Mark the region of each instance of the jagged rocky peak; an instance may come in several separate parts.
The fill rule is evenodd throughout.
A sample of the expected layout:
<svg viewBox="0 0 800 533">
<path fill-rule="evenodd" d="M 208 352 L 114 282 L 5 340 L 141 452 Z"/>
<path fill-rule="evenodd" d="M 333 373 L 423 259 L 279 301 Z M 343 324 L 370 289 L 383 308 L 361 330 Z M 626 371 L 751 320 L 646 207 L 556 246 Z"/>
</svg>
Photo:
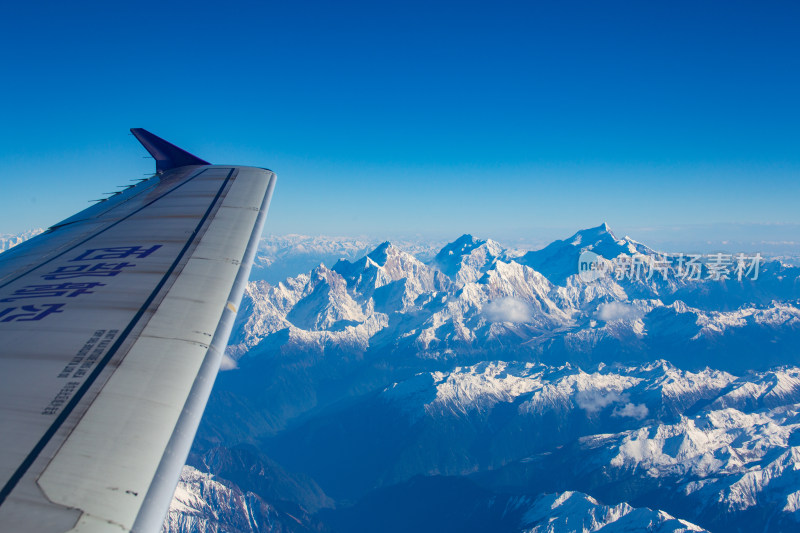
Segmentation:
<svg viewBox="0 0 800 533">
<path fill-rule="evenodd" d="M 602 224 L 596 227 L 588 228 L 577 231 L 574 235 L 567 240 L 572 246 L 584 246 L 594 244 L 604 240 L 608 240 L 617 241 L 617 239 L 606 222 L 603 222 Z"/>
<path fill-rule="evenodd" d="M 345 280 L 349 294 L 366 309 L 372 309 L 378 312 L 387 313 L 406 310 L 414 306 L 418 297 L 423 294 L 450 290 L 452 283 L 446 276 L 417 259 L 416 257 L 387 241 L 381 244 L 362 258 L 353 262 L 342 259 L 331 269 Z"/>
<path fill-rule="evenodd" d="M 380 244 L 373 250 L 367 254 L 367 257 L 380 266 L 384 266 L 386 264 L 390 257 L 395 257 L 403 252 L 392 245 L 390 241 L 385 241 Z"/>
<path fill-rule="evenodd" d="M 443 280 L 432 268 L 424 264 L 411 254 L 400 249 L 387 240 L 379 245 L 365 256 L 353 262 L 342 259 L 331 269 L 341 275 L 346 280 L 350 290 L 362 298 L 369 299 L 377 289 L 396 282 L 403 282 L 417 295 L 423 292 L 443 289 Z"/>
<path fill-rule="evenodd" d="M 468 283 L 476 280 L 494 264 L 497 259 L 504 256 L 505 251 L 499 243 L 490 239 L 484 240 L 478 239 L 469 234 L 465 234 L 443 247 L 431 262 L 431 266 L 439 270 L 458 283 Z"/>
<path fill-rule="evenodd" d="M 37 228 L 16 234 L 0 234 L 0 252 L 3 252 L 31 238 L 44 232 L 45 229 Z"/>
<path fill-rule="evenodd" d="M 545 251 L 556 252 L 563 250 L 577 251 L 591 250 L 608 259 L 616 257 L 622 253 L 652 253 L 651 249 L 627 237 L 617 238 L 607 223 L 604 222 L 598 226 L 580 230 L 565 240 L 557 240 L 538 252 L 530 252 L 534 254 Z"/>
<path fill-rule="evenodd" d="M 250 490 L 243 490 L 236 483 L 196 469 L 188 465 L 183 467 L 179 481 L 160 533 L 178 533 L 224 531 L 231 533 L 255 533 L 263 531 L 311 531 L 318 530 L 318 525 L 302 507 L 286 505 L 281 499 L 275 498 L 268 502 L 260 495 Z"/>
<path fill-rule="evenodd" d="M 400 279 L 406 278 L 417 280 L 421 277 L 427 280 L 432 279 L 433 274 L 430 268 L 411 254 L 404 251 L 387 241 L 381 244 L 366 256 L 382 269 L 391 281 L 396 281 Z"/>
<path fill-rule="evenodd" d="M 543 274 L 552 282 L 558 285 L 564 285 L 569 277 L 577 274 L 578 258 L 583 251 L 591 251 L 607 259 L 613 259 L 621 255 L 643 254 L 648 255 L 655 253 L 650 248 L 627 237 L 620 239 L 616 237 L 606 222 L 598 226 L 578 231 L 567 239 L 554 241 L 543 249 L 529 252 L 516 260 L 520 263 L 524 264 Z"/>
<path fill-rule="evenodd" d="M 346 281 L 342 276 L 321 264 L 311 274 L 309 283 L 304 295 L 292 308 L 286 316 L 287 320 L 297 327 L 307 330 L 336 329 L 362 322 L 365 318 L 360 306 L 348 293 Z"/>
<path fill-rule="evenodd" d="M 395 270 L 396 265 L 409 263 L 418 264 L 423 264 L 412 255 L 396 247 L 389 241 L 385 241 L 361 258 L 352 261 L 342 258 L 331 269 L 337 272 L 347 279 L 352 279 L 363 274 L 364 271 L 385 269 L 386 271 Z M 404 272 L 398 272 L 398 274 L 404 274 Z"/>
<path fill-rule="evenodd" d="M 546 533 L 558 531 L 599 531 L 632 533 L 637 532 L 661 532 L 665 533 L 702 532 L 706 530 L 694 524 L 674 517 L 666 512 L 645 507 L 635 508 L 624 502 L 614 505 L 603 505 L 594 498 L 584 493 L 568 491 L 563 493 L 543 494 L 532 503 L 521 521 L 524 528 L 522 533 Z"/>
<path fill-rule="evenodd" d="M 325 282 L 330 283 L 332 282 L 331 278 L 337 278 L 336 274 L 323 263 L 321 263 L 311 271 L 310 278 L 310 282 L 314 284 L 321 282 Z"/>
</svg>

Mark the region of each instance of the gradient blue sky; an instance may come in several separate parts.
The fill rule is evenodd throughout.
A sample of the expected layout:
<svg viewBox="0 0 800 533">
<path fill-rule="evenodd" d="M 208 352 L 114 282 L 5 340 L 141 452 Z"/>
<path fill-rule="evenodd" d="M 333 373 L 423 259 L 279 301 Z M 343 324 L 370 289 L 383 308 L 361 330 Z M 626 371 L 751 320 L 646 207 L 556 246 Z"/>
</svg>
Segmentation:
<svg viewBox="0 0 800 533">
<path fill-rule="evenodd" d="M 273 233 L 451 237 L 467 232 L 486 237 L 535 239 L 557 237 L 606 221 L 617 231 L 646 241 L 648 232 L 682 228 L 685 235 L 735 239 L 741 225 L 757 239 L 800 239 L 800 4 L 793 2 L 349 2 L 31 2 L 6 5 L 0 23 L 0 49 L 4 74 L 2 94 L 0 232 L 16 232 L 57 222 L 154 167 L 127 129 L 141 126 L 208 160 L 270 167 L 280 175 L 266 230 Z"/>
</svg>

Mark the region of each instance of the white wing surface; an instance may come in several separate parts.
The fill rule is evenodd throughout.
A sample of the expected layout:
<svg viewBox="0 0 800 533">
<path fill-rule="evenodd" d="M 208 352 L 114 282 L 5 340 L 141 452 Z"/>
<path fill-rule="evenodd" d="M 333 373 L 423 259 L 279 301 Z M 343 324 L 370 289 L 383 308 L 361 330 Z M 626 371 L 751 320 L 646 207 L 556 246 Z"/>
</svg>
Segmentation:
<svg viewBox="0 0 800 533">
<path fill-rule="evenodd" d="M 0 531 L 157 532 L 160 528 L 218 370 L 247 278 L 276 179 L 271 171 L 259 168 L 210 164 L 139 128 L 132 131 L 156 159 L 158 174 L 70 218 L 0 256 Z"/>
</svg>

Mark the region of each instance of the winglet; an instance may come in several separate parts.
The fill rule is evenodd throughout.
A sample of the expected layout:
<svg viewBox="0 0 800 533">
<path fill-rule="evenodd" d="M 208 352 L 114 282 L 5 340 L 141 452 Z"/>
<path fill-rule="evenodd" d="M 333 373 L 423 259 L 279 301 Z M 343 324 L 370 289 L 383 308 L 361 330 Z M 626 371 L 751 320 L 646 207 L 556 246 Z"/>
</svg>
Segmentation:
<svg viewBox="0 0 800 533">
<path fill-rule="evenodd" d="M 153 157 L 156 161 L 156 172 L 160 174 L 171 169 L 188 165 L 209 165 L 210 163 L 195 156 L 159 137 L 142 128 L 131 128 L 130 131 Z"/>
</svg>

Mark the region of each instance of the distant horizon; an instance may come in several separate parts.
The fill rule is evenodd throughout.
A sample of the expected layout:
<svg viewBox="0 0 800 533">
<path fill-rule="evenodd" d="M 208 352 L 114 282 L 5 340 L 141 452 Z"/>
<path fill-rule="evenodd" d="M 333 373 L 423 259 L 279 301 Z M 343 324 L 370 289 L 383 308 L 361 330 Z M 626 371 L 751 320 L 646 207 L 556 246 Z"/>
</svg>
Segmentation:
<svg viewBox="0 0 800 533">
<path fill-rule="evenodd" d="M 629 238 L 660 252 L 708 253 L 760 253 L 766 257 L 800 257 L 800 239 L 794 240 L 800 233 L 800 224 L 764 224 L 728 223 L 699 225 L 633 227 L 622 231 L 609 224 L 609 229 L 617 239 Z M 444 245 L 468 234 L 480 240 L 493 240 L 507 248 L 528 251 L 538 250 L 555 241 L 568 239 L 577 232 L 597 227 L 604 223 L 583 227 L 558 227 L 536 228 L 519 232 L 503 231 L 492 234 L 466 232 L 442 233 L 405 233 L 401 232 L 340 234 L 319 232 L 315 234 L 298 232 L 278 233 L 270 231 L 268 219 L 262 238 L 287 238 L 293 236 L 315 238 L 365 241 L 375 243 L 386 241 Z M 0 228 L 0 239 L 9 239 L 47 227 L 35 227 L 16 232 Z M 764 231 L 769 230 L 771 238 Z"/>
</svg>

